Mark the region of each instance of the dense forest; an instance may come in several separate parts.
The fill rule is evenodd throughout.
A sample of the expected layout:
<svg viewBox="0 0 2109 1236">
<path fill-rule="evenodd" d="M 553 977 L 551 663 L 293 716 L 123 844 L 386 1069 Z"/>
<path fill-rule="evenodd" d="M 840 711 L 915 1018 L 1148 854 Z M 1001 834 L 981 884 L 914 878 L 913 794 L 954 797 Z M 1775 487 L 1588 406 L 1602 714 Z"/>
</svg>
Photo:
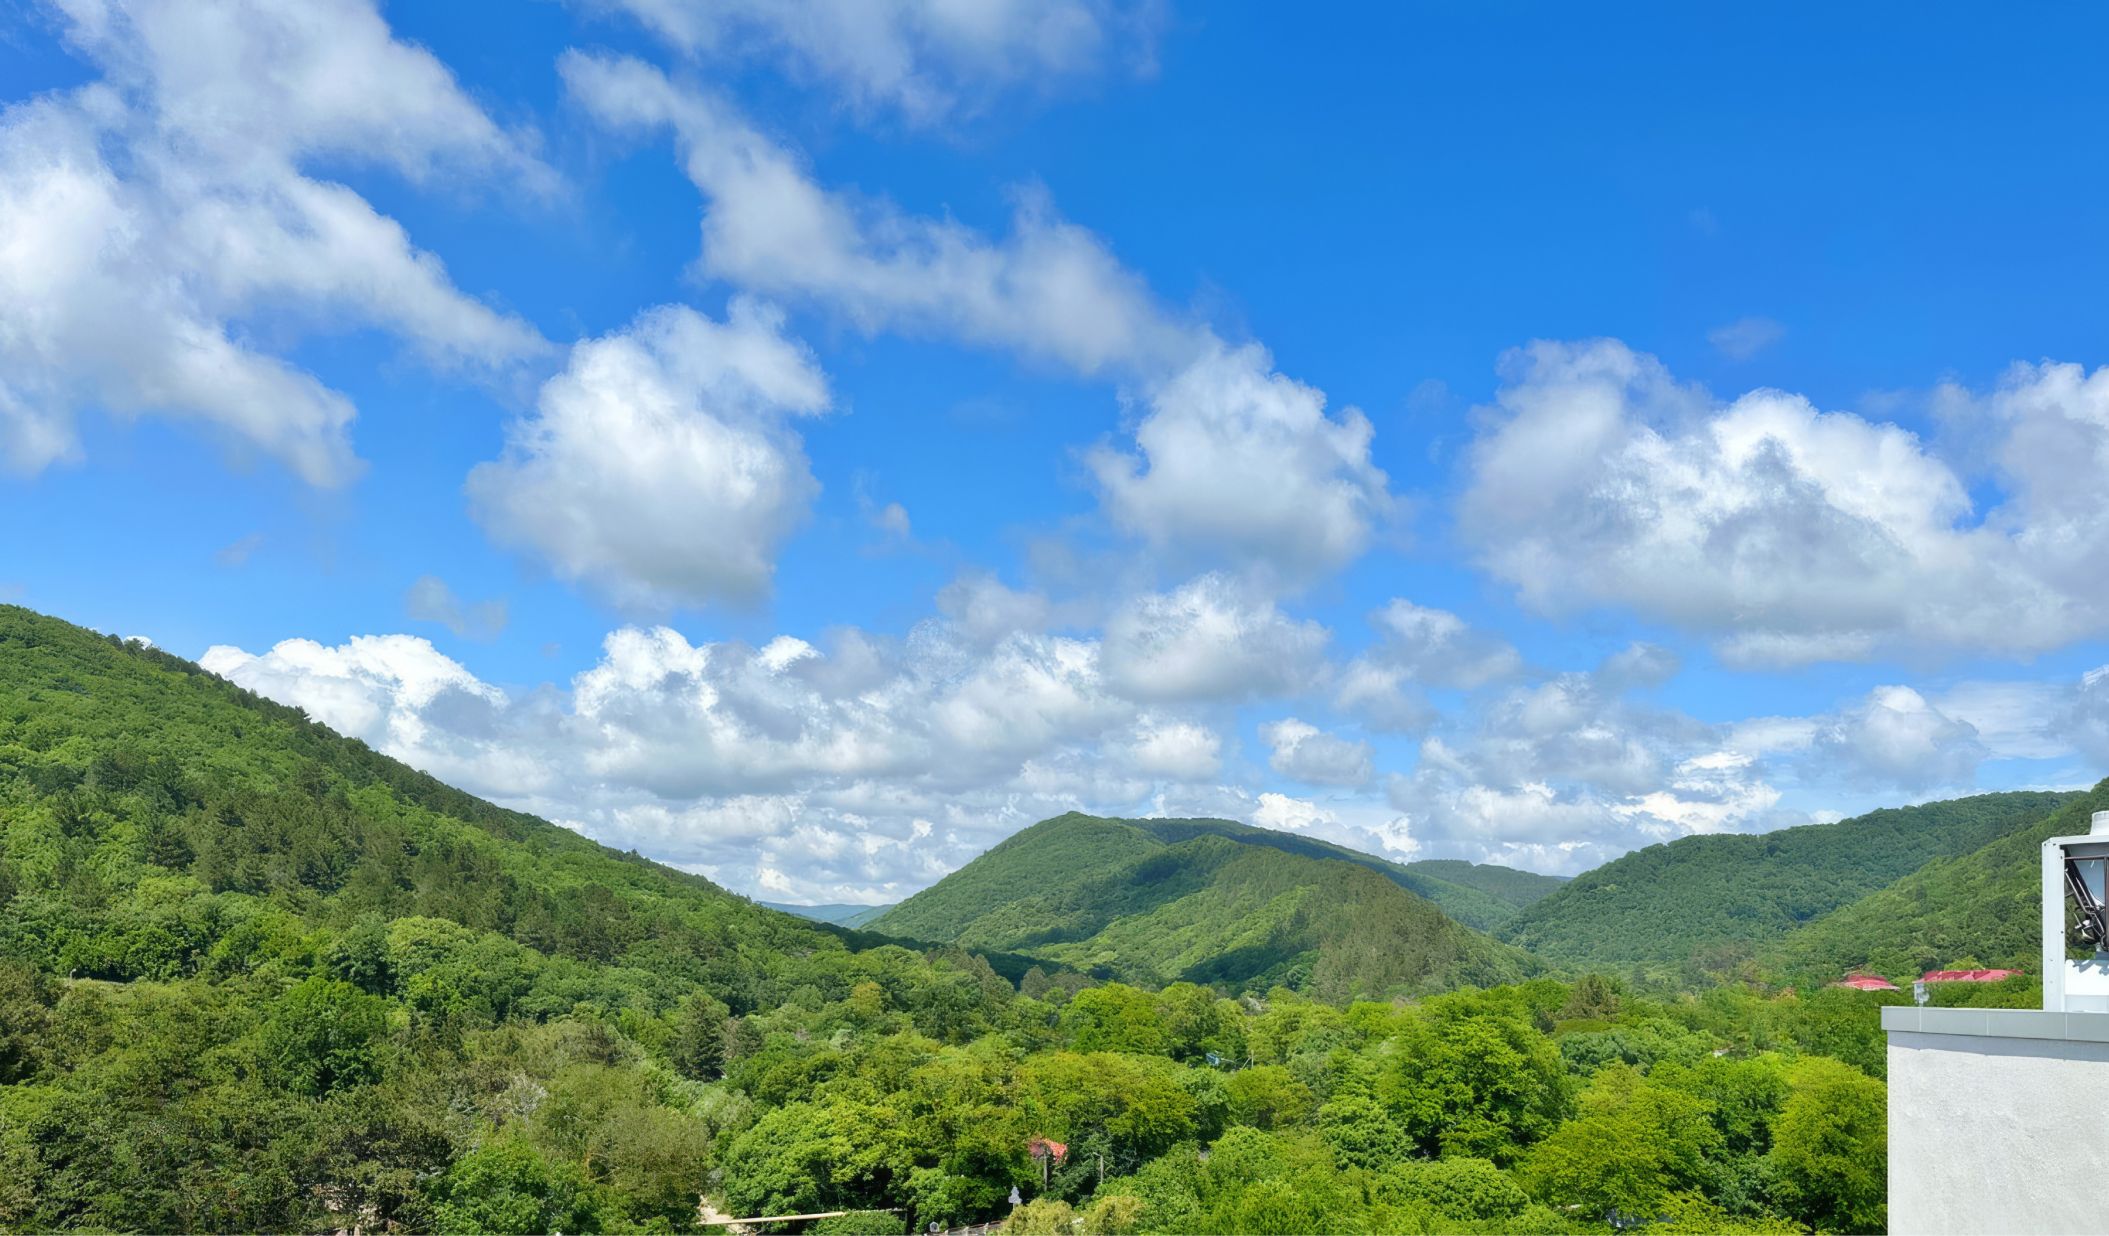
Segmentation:
<svg viewBox="0 0 2109 1236">
<path fill-rule="evenodd" d="M 2067 800 L 2057 811 L 2006 834 L 1969 853 L 1938 858 L 1887 887 L 1843 907 L 1770 945 L 1760 959 L 1767 971 L 1786 975 L 1825 976 L 1858 969 L 1909 976 L 1931 968 L 2018 967 L 2032 972 L 2041 966 L 2040 917 L 2040 851 L 2042 842 L 2052 836 L 2088 834 L 2092 812 L 2109 809 L 2109 782 Z"/>
<path fill-rule="evenodd" d="M 1188 980 L 1244 992 L 1285 986 L 1332 1001 L 1417 994 L 1514 981 L 1537 969 L 1531 959 L 1460 923 L 1404 885 L 1412 873 L 1385 871 L 1381 860 L 1345 861 L 1326 843 L 1276 846 L 1253 835 L 1295 843 L 1309 840 L 1220 821 L 1127 821 L 1068 815 L 1034 825 L 871 923 L 873 930 L 909 932 L 975 949 L 1018 953 L 1109 978 L 1152 986 Z M 1491 895 L 1456 884 L 1458 891 L 1491 901 Z"/>
<path fill-rule="evenodd" d="M 1729 971 L 1800 928 L 1867 896 L 1941 858 L 1963 855 L 2043 819 L 2072 797 L 2054 792 L 2013 792 L 1883 810 L 1835 823 L 1803 826 L 1757 835 L 1700 835 L 1646 847 L 1586 873 L 1514 916 L 1496 934 L 1554 964 L 1584 968 L 1692 967 L 1701 973 Z M 2033 888 L 2033 867 L 2023 878 Z"/>
<path fill-rule="evenodd" d="M 1346 864 L 1373 873 L 1440 910 L 1448 918 L 1484 932 L 1564 885 L 1560 878 L 1450 859 L 1398 864 L 1319 839 L 1217 819 L 1116 819 L 1069 813 L 1023 829 L 947 877 L 866 923 L 881 930 L 921 939 L 959 940 L 973 931 L 976 922 L 998 906 L 1054 895 L 1075 896 L 1094 884 L 1115 883 L 1144 861 L 1185 845 L 1187 854 L 1235 854 L 1216 842 L 1317 862 Z M 1334 871 L 1329 874 L 1345 879 L 1350 873 Z"/>
<path fill-rule="evenodd" d="M 1684 991 L 1645 975 L 1420 969 L 1397 1000 L 1329 999 L 1317 972 L 1246 981 L 1105 982 L 1091 967 L 983 955 L 807 922 L 454 790 L 174 657 L 12 608 L 0 608 L 0 1230 L 696 1231 L 702 1206 L 733 1216 L 847 1211 L 808 1230 L 888 1234 L 1009 1217 L 1011 1232 L 1608 1232 L 1640 1215 L 1671 1231 L 1881 1231 L 1886 1110 L 1877 996 L 1740 981 Z M 1299 863 L 1362 877 L 1377 905 L 1410 905 L 1423 956 L 1484 941 L 1490 966 L 1515 957 L 1368 865 L 1256 846 L 1208 830 L 1157 838 L 1122 864 L 1193 847 L 1215 855 L 1204 887 L 1245 863 L 1255 905 L 1300 890 Z M 2012 984 L 1943 998 L 2025 1002 L 2029 988 Z M 1318 959 L 1355 942 L 1319 938 Z"/>
</svg>

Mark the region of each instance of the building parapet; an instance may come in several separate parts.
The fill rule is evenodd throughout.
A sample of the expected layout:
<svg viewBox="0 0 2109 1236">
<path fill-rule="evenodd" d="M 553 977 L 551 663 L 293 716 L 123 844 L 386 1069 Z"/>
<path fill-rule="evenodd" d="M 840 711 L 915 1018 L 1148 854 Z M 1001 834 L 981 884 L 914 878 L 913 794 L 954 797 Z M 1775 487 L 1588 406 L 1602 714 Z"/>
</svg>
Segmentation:
<svg viewBox="0 0 2109 1236">
<path fill-rule="evenodd" d="M 2109 1013 L 2022 1009 L 1891 1006 L 1881 1009 L 1881 1021 L 1884 1032 L 2050 1040 L 2069 1042 L 2109 1043 Z"/>
</svg>

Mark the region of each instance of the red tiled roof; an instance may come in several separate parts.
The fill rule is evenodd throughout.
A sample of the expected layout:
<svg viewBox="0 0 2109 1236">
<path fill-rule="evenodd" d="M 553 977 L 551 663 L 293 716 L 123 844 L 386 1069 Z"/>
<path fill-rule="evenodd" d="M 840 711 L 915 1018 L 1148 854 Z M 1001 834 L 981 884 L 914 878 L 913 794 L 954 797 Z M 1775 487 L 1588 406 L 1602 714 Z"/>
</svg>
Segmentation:
<svg viewBox="0 0 2109 1236">
<path fill-rule="evenodd" d="M 1051 1157 L 1056 1163 L 1066 1160 L 1067 1144 L 1040 1137 L 1033 1137 L 1028 1144 L 1029 1155 L 1034 1158 Z"/>
<path fill-rule="evenodd" d="M 1869 975 L 1853 975 L 1831 985 L 1837 987 L 1842 987 L 1865 991 L 1893 991 L 1900 990 L 1897 985 L 1882 977 Z"/>
<path fill-rule="evenodd" d="M 1934 970 L 1926 972 L 1922 977 L 1922 982 L 1995 982 L 2022 974 L 2020 970 L 2000 969 L 1971 969 L 1967 970 Z"/>
</svg>

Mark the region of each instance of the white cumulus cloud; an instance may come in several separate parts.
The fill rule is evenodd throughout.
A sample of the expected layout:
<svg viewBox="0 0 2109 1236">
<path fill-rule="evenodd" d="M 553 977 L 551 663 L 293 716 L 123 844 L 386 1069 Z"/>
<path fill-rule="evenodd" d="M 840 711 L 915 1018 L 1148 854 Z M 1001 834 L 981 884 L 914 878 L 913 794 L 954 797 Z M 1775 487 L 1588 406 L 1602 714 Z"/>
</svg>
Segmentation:
<svg viewBox="0 0 2109 1236">
<path fill-rule="evenodd" d="M 753 302 L 736 299 L 723 323 L 681 306 L 655 308 L 622 332 L 576 345 L 566 370 L 545 384 L 533 415 L 510 426 L 504 455 L 471 471 L 467 486 L 474 514 L 496 540 L 540 556 L 560 577 L 586 583 L 624 604 L 653 608 L 760 597 L 770 587 L 777 549 L 805 517 L 817 487 L 789 418 L 821 412 L 829 405 L 827 383 L 807 348 L 783 335 L 780 315 Z"/>
<path fill-rule="evenodd" d="M 1357 786 L 1367 783 L 1373 774 L 1371 749 L 1368 743 L 1345 739 L 1291 716 L 1262 726 L 1261 734 L 1270 747 L 1269 766 L 1277 773 L 1310 784 L 1345 786 Z"/>
<path fill-rule="evenodd" d="M 1978 765 L 1988 754 L 1973 725 L 1944 713 L 1914 689 L 1904 686 L 1881 686 L 1819 726 L 1812 740 L 1817 754 L 1860 782 L 1912 790 L 1967 787 L 1973 783 Z"/>
<path fill-rule="evenodd" d="M 1944 403 L 1991 442 L 2000 498 L 1982 512 L 1973 508 L 1970 482 L 1906 428 L 1848 413 L 1821 411 L 1802 396 L 1760 389 L 1725 404 L 1673 380 L 1660 363 L 1610 340 L 1584 344 L 1537 344 L 1512 356 L 1490 425 L 1472 448 L 1459 522 L 1484 565 L 1542 613 L 1615 605 L 1712 636 L 1726 658 L 1747 666 L 1865 658 L 1898 645 L 2026 655 L 2109 630 L 2109 605 L 2096 585 L 2109 565 L 2109 493 L 2098 481 L 2109 461 L 2109 374 L 2056 364 L 2017 367 L 1984 397 L 1949 391 Z"/>
<path fill-rule="evenodd" d="M 817 643 L 784 634 L 760 644 L 692 641 L 670 627 L 624 626 L 607 635 L 597 660 L 565 684 L 511 692 L 484 682 L 416 636 L 358 636 L 337 647 L 290 639 L 260 653 L 215 646 L 203 661 L 212 670 L 471 790 L 749 890 L 760 886 L 762 868 L 781 872 L 803 896 L 818 900 L 884 900 L 906 896 L 1025 824 L 1072 809 L 1146 813 L 1167 789 L 1186 802 L 1222 769 L 1221 738 L 1198 717 L 1165 708 L 1142 709 L 1106 688 L 1095 640 L 1013 632 L 989 645 L 936 618 L 896 640 L 845 629 Z"/>
<path fill-rule="evenodd" d="M 1225 575 L 1210 572 L 1170 592 L 1145 594 L 1126 603 L 1108 621 L 1104 634 L 1103 660 L 1108 683 L 1130 698 L 1155 701 L 1226 700 L 1293 693 L 1309 684 L 1320 670 L 1328 632 L 1321 625 L 1284 614 L 1273 601 L 1250 592 Z"/>
<path fill-rule="evenodd" d="M 1323 393 L 1275 372 L 1264 349 L 1249 345 L 1236 349 L 1214 348 L 1149 394 L 1147 412 L 1135 427 L 1133 451 L 1105 445 L 1089 453 L 1089 463 L 1115 523 L 1158 547 L 1219 554 L 1233 561 L 1264 563 L 1291 579 L 1323 575 L 1358 557 L 1391 507 L 1385 474 L 1371 462 L 1372 426 L 1353 408 L 1334 418 L 1325 414 Z"/>
<path fill-rule="evenodd" d="M 1435 720 L 1437 713 L 1424 694 L 1427 688 L 1473 689 L 1514 679 L 1524 668 L 1519 654 L 1504 640 L 1472 627 L 1456 614 L 1396 598 L 1369 617 L 1377 639 L 1339 671 L 1334 689 L 1334 704 L 1374 728 L 1394 732 L 1420 732 Z"/>
<path fill-rule="evenodd" d="M 1021 190 L 1009 235 L 996 239 L 950 218 L 920 217 L 823 187 L 795 154 L 755 129 L 728 102 L 676 84 L 642 61 L 572 52 L 560 64 L 569 91 L 606 124 L 629 131 L 672 130 L 686 174 L 706 199 L 701 262 L 707 272 L 747 289 L 823 305 L 870 333 L 883 330 L 1006 349 L 1028 360 L 1123 382 L 1140 411 L 1129 441 L 1102 445 L 1088 456 L 1109 519 L 1130 536 L 1176 557 L 1206 556 L 1296 582 L 1320 576 L 1358 556 L 1393 509 L 1387 479 L 1370 458 L 1371 424 L 1354 409 L 1328 415 L 1322 393 L 1276 372 L 1263 347 L 1228 345 L 1208 328 L 1166 309 L 1100 237 L 1060 216 L 1042 190 Z"/>
<path fill-rule="evenodd" d="M 1187 721 L 1146 717 L 1138 722 L 1128 753 L 1131 764 L 1140 773 L 1186 781 L 1200 781 L 1215 777 L 1222 768 L 1220 736 L 1206 726 Z"/>
<path fill-rule="evenodd" d="M 491 372 L 537 354 L 546 346 L 533 328 L 458 291 L 437 259 L 358 194 L 309 170 L 322 161 L 380 167 L 420 184 L 461 172 L 543 189 L 551 178 L 516 136 L 498 128 L 429 53 L 398 41 L 366 0 L 216 0 L 67 0 L 57 5 L 66 39 L 100 74 L 92 83 L 13 105 L 0 114 L 0 463 L 26 473 L 79 456 L 75 419 L 85 410 L 186 419 L 275 458 L 314 485 L 339 485 L 358 471 L 349 436 L 353 404 L 292 362 L 251 342 L 243 325 L 269 312 L 274 323 L 380 327 L 443 367 Z"/>
<path fill-rule="evenodd" d="M 1253 823 L 1262 827 L 1291 832 L 1308 832 L 1336 822 L 1334 814 L 1312 800 L 1298 798 L 1276 792 L 1266 792 L 1259 795 L 1257 803 L 1251 813 Z"/>
</svg>

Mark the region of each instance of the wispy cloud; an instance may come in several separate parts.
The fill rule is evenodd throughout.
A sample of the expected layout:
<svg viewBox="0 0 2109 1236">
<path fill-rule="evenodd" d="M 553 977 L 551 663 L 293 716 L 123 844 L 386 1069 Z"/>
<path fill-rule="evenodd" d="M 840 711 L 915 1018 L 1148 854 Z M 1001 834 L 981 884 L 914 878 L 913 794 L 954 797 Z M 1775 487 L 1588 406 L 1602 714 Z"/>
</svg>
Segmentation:
<svg viewBox="0 0 2109 1236">
<path fill-rule="evenodd" d="M 224 569 L 234 569 L 244 566 L 265 542 L 264 534 L 252 532 L 225 546 L 214 553 L 214 564 Z"/>
<path fill-rule="evenodd" d="M 462 638 L 484 641 L 495 639 L 506 627 L 509 618 L 507 602 L 502 598 L 477 602 L 464 602 L 441 578 L 427 574 L 415 581 L 405 595 L 405 612 L 412 620 L 438 623 Z"/>
<path fill-rule="evenodd" d="M 1779 342 L 1786 334 L 1785 326 L 1775 320 L 1758 315 L 1738 319 L 1709 331 L 1707 337 L 1712 346 L 1724 356 L 1734 361 L 1747 361 Z"/>
</svg>

